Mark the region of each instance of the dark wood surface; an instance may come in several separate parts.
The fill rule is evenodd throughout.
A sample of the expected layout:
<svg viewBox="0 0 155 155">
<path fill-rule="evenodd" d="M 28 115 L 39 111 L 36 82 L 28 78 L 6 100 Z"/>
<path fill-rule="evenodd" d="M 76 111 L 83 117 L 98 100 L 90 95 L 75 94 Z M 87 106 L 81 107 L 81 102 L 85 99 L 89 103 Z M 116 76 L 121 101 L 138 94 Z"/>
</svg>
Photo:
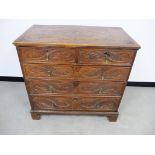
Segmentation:
<svg viewBox="0 0 155 155">
<path fill-rule="evenodd" d="M 20 62 L 31 106 L 31 111 L 32 119 L 40 119 L 41 114 L 93 114 L 107 116 L 110 121 L 116 121 L 118 116 L 118 110 L 131 69 L 136 55 L 137 49 L 139 49 L 139 45 L 134 41 L 120 28 L 116 28 L 72 26 L 33 26 L 25 33 L 14 42 L 17 48 Z"/>
<path fill-rule="evenodd" d="M 105 27 L 85 26 L 79 26 L 49 25 L 34 25 L 31 27 L 13 43 L 18 46 L 39 46 L 37 45 L 44 46 L 51 46 L 55 45 L 64 46 L 77 46 L 75 47 L 82 46 L 95 46 L 99 47 L 99 46 L 103 47 L 116 48 L 124 48 L 139 49 L 140 47 L 122 28 L 118 27 Z"/>
</svg>

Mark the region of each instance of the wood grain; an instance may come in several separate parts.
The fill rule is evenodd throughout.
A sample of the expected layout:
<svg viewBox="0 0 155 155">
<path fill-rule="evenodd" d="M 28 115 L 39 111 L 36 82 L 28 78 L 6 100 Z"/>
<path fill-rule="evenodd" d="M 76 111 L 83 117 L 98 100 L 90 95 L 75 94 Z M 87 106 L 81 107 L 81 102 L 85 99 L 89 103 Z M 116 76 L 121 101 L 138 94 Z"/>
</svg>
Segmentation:
<svg viewBox="0 0 155 155">
<path fill-rule="evenodd" d="M 21 58 L 24 63 L 40 63 L 49 62 L 55 64 L 66 64 L 75 63 L 75 49 L 73 48 L 61 48 L 47 47 L 49 48 L 43 47 L 19 47 L 18 50 L 19 50 L 21 54 Z"/>
<path fill-rule="evenodd" d="M 58 96 L 42 95 L 37 96 L 33 95 L 31 97 L 33 104 L 33 109 L 36 110 L 74 110 L 81 111 L 79 110 L 94 111 L 117 111 L 117 110 L 119 103 L 120 98 L 118 97 L 104 97 L 100 98 L 94 97 L 81 97 L 77 96 L 71 97 L 67 96 Z"/>
<path fill-rule="evenodd" d="M 101 80 L 120 81 L 125 81 L 127 80 L 130 69 L 129 67 L 125 67 L 109 66 L 100 66 L 76 65 L 60 65 L 42 64 L 24 64 L 23 66 L 23 70 L 26 76 L 26 78 L 41 78 L 60 79 L 67 79 L 86 80 Z"/>
<path fill-rule="evenodd" d="M 17 46 L 73 46 L 77 47 L 90 46 L 100 47 L 117 48 L 118 48 L 139 49 L 140 47 L 122 28 L 118 27 L 105 27 L 85 26 L 74 26 L 54 25 L 33 25 L 33 26 L 29 28 L 26 32 L 17 39 L 14 43 Z"/>
<path fill-rule="evenodd" d="M 92 49 L 86 48 L 81 48 L 79 54 L 79 63 L 92 64 L 97 64 L 108 65 L 112 64 L 113 65 L 126 65 L 130 66 L 134 57 L 135 51 L 133 50 L 128 50 L 122 49 L 124 50 L 104 49 L 98 49 L 90 48 Z"/>
</svg>

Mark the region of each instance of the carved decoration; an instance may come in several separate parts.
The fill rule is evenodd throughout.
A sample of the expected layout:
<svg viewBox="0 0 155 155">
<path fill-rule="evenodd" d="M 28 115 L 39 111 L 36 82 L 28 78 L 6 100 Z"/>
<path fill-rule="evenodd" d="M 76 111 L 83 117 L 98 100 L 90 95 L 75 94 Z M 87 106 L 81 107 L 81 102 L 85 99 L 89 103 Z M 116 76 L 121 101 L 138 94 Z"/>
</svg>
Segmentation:
<svg viewBox="0 0 155 155">
<path fill-rule="evenodd" d="M 46 65 L 44 64 L 45 65 L 35 64 L 27 64 L 23 66 L 25 67 L 24 68 L 27 75 L 28 74 L 29 77 L 54 77 L 52 78 L 57 77 L 72 77 L 73 75 L 73 68 L 69 66 L 61 66 L 63 67 L 59 66 Z"/>
<path fill-rule="evenodd" d="M 65 100 L 63 100 L 63 102 L 56 99 L 52 97 L 46 97 L 48 98 L 42 97 L 37 98 L 39 97 L 37 97 L 32 100 L 36 103 L 35 106 L 36 108 L 43 109 L 49 109 L 56 110 L 65 108 L 69 108 L 70 107 L 70 103 L 69 102 L 65 102 Z"/>
<path fill-rule="evenodd" d="M 31 49 L 28 47 L 22 47 L 24 48 L 20 48 L 20 49 L 22 53 L 22 57 L 23 61 L 28 62 L 41 62 L 39 63 L 44 62 L 48 62 L 57 63 L 66 62 L 67 64 L 72 62 L 73 64 L 75 61 L 75 50 L 71 48 L 54 48 L 48 47 L 50 48 L 45 47 L 47 48 L 41 47 L 33 47 L 30 52 L 29 50 Z"/>
<path fill-rule="evenodd" d="M 108 64 L 108 63 L 112 64 L 110 63 L 117 64 L 131 64 L 132 56 L 133 58 L 133 53 L 129 51 L 124 52 L 120 50 L 121 51 L 101 50 L 93 49 L 95 50 L 82 49 L 80 52 L 80 56 L 79 58 L 81 63 L 85 62 L 90 63 L 103 63 Z"/>
<path fill-rule="evenodd" d="M 88 99 L 84 100 L 84 98 L 80 103 L 80 107 L 88 110 L 94 109 L 95 110 L 115 110 L 117 106 L 117 100 L 105 98 L 101 99 L 92 99 L 92 100 L 90 99 L 86 100 Z"/>
<path fill-rule="evenodd" d="M 55 80 L 30 80 L 32 81 L 28 81 L 29 89 L 30 87 L 30 92 L 31 94 L 46 93 L 53 93 L 62 94 L 66 93 L 75 94 L 91 94 L 105 96 L 103 95 L 120 96 L 121 94 L 121 88 L 124 87 L 124 83 L 118 83 L 108 82 L 110 83 L 102 82 L 98 82 L 94 83 L 81 81 L 75 81 L 69 80 L 65 81 Z"/>
<path fill-rule="evenodd" d="M 101 66 L 95 66 L 97 67 L 92 66 L 94 67 L 81 67 L 79 73 L 79 77 L 83 79 L 84 78 L 93 79 L 108 80 L 113 80 L 111 79 L 117 80 L 121 80 L 123 81 L 127 79 L 129 71 L 129 68 L 127 67 L 120 67 L 114 66 L 116 67 L 103 66 L 105 67 Z"/>
<path fill-rule="evenodd" d="M 76 108 L 76 110 L 97 110 L 102 111 L 111 110 L 115 110 L 117 107 L 118 100 L 105 98 L 101 99 L 89 98 L 71 97 L 66 97 L 68 98 L 62 97 L 51 97 L 47 96 L 49 97 L 33 97 L 33 102 L 35 106 L 35 108 L 40 109 L 44 109 L 59 110 L 63 109 L 70 110 L 74 110 L 75 106 Z"/>
</svg>

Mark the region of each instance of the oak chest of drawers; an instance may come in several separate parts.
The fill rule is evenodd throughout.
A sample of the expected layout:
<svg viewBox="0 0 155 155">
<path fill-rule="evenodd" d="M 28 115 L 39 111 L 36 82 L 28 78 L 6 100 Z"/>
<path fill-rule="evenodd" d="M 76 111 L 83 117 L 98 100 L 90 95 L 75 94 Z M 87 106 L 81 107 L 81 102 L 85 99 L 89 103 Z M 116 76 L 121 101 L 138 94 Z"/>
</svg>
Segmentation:
<svg viewBox="0 0 155 155">
<path fill-rule="evenodd" d="M 118 109 L 133 63 L 137 51 L 140 47 L 135 41 L 124 32 L 122 28 L 112 27 L 75 26 L 62 26 L 34 25 L 29 29 L 14 42 L 17 49 L 22 70 L 31 106 L 31 115 L 33 119 L 40 119 L 41 114 L 86 114 L 107 116 L 110 121 L 116 121 L 118 116 Z"/>
</svg>

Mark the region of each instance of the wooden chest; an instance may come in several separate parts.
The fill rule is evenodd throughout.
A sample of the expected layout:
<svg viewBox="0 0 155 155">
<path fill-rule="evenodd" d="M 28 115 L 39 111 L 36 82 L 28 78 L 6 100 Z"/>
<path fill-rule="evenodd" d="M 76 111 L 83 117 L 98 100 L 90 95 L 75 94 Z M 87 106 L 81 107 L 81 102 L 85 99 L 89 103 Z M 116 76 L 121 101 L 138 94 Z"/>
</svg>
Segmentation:
<svg viewBox="0 0 155 155">
<path fill-rule="evenodd" d="M 133 63 L 137 51 L 140 47 L 135 41 L 124 32 L 122 28 L 114 27 L 104 27 L 82 26 L 64 26 L 34 25 L 29 29 L 14 42 L 17 49 L 22 70 L 31 106 L 31 115 L 33 119 L 40 119 L 41 114 L 86 114 L 107 116 L 110 121 L 116 121 L 118 116 L 118 109 Z"/>
</svg>

